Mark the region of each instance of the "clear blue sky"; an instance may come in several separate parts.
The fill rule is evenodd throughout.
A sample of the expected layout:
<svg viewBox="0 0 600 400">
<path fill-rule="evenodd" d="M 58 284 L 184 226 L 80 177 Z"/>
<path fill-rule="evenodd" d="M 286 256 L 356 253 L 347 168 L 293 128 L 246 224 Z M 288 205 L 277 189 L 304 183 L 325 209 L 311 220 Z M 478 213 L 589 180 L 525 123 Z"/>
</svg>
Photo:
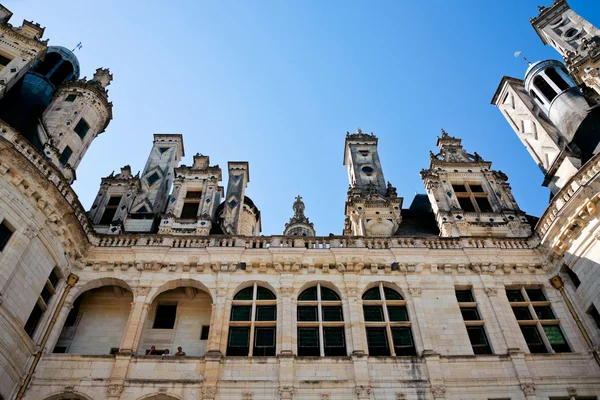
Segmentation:
<svg viewBox="0 0 600 400">
<path fill-rule="evenodd" d="M 109 67 L 115 76 L 109 94 L 114 106 L 114 118 L 107 130 L 94 141 L 77 172 L 76 190 L 84 206 L 89 209 L 102 177 L 128 163 L 134 171 L 142 169 L 152 144 L 152 133 L 182 133 L 187 154 L 182 163 L 191 164 L 192 155 L 200 151 L 224 169 L 225 187 L 227 160 L 247 160 L 250 164 L 250 182 L 247 192 L 262 212 L 263 234 L 280 234 L 292 213 L 292 204 L 298 189 L 304 198 L 307 212 L 319 235 L 341 234 L 348 179 L 342 161 L 345 133 L 358 127 L 379 137 L 379 149 L 386 179 L 396 186 L 407 208 L 416 192 L 425 193 L 418 171 L 426 167 L 441 127 L 462 139 L 466 149 L 492 161 L 494 168 L 507 172 L 520 208 L 539 217 L 548 201 L 548 189 L 541 187 L 543 176 L 503 117 L 490 101 L 503 75 L 522 77 L 528 65 L 512 56 L 519 49 L 532 61 L 560 57 L 552 48 L 544 46 L 529 24 L 529 18 L 538 15 L 537 1 L 516 0 L 350 1 L 346 0 L 180 1 L 129 0 L 125 1 L 7 0 L 2 3 L 14 12 L 13 25 L 25 18 L 42 24 L 52 45 L 74 46 L 81 40 L 84 48 L 78 52 L 82 73 L 90 78 L 97 67 Z M 597 26 L 600 22 L 600 9 L 596 0 L 570 0 L 571 7 Z M 538 0 L 548 6 L 552 0 Z"/>
</svg>

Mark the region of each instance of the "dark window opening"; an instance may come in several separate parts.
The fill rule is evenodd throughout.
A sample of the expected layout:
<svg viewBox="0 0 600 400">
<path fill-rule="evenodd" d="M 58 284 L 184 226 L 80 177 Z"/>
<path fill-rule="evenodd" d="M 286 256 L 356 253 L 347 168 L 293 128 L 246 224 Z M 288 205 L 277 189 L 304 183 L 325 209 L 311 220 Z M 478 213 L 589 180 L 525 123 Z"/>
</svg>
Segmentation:
<svg viewBox="0 0 600 400">
<path fill-rule="evenodd" d="M 255 320 L 258 321 L 275 321 L 276 319 L 276 306 L 257 306 L 256 309 L 256 313 Z"/>
<path fill-rule="evenodd" d="M 63 61 L 53 73 L 50 77 L 50 81 L 56 86 L 62 83 L 74 72 L 73 65 L 68 61 Z"/>
<path fill-rule="evenodd" d="M 529 310 L 528 307 L 512 307 L 513 311 L 517 320 L 531 320 L 533 319 Z"/>
<path fill-rule="evenodd" d="M 471 192 L 476 193 L 483 193 L 484 191 L 481 185 L 471 184 L 469 184 L 469 185 Z"/>
<path fill-rule="evenodd" d="M 388 343 L 388 339 L 387 335 L 386 328 L 382 327 L 367 327 L 366 330 L 367 338 L 368 352 L 370 356 L 389 356 L 391 355 Z"/>
<path fill-rule="evenodd" d="M 480 211 L 481 212 L 493 212 L 493 209 L 487 197 L 477 197 L 475 198 Z"/>
<path fill-rule="evenodd" d="M 385 287 L 384 288 L 384 295 L 386 299 L 386 300 L 390 301 L 391 300 L 404 300 L 400 293 L 392 289 Z"/>
<path fill-rule="evenodd" d="M 83 139 L 89 130 L 89 126 L 87 122 L 82 118 L 81 118 L 75 127 L 74 130 L 81 139 Z"/>
<path fill-rule="evenodd" d="M 58 283 L 60 279 L 60 277 L 58 273 L 56 268 L 51 271 L 51 272 L 48 279 L 52 285 L 52 287 L 56 289 Z"/>
<path fill-rule="evenodd" d="M 545 346 L 538 331 L 536 326 L 526 325 L 521 325 L 520 327 L 526 342 L 531 353 L 549 353 Z"/>
<path fill-rule="evenodd" d="M 77 97 L 77 94 L 67 94 L 69 95 L 65 98 L 65 102 L 74 102 Z"/>
<path fill-rule="evenodd" d="M 590 307 L 589 313 L 592 317 L 594 320 L 598 328 L 600 329 L 600 314 L 595 306 L 595 305 L 592 304 L 591 309 Z"/>
<path fill-rule="evenodd" d="M 46 76 L 62 59 L 59 53 L 51 52 L 50 51 L 40 63 L 36 66 L 35 71 L 41 75 Z"/>
<path fill-rule="evenodd" d="M 526 289 L 526 292 L 531 302 L 540 301 L 547 301 L 547 300 L 542 290 L 543 289 Z"/>
<path fill-rule="evenodd" d="M 240 290 L 234 297 L 234 300 L 252 300 L 253 296 L 253 286 Z"/>
<path fill-rule="evenodd" d="M 99 223 L 99 224 L 103 225 L 107 225 L 111 223 L 118 209 L 118 204 L 119 206 L 122 196 L 111 196 L 108 201 L 103 214 Z"/>
<path fill-rule="evenodd" d="M 159 304 L 157 307 L 156 315 L 154 320 L 153 329 L 173 329 L 175 324 L 177 305 L 171 305 Z"/>
<path fill-rule="evenodd" d="M 151 186 L 155 183 L 160 179 L 160 177 L 155 171 L 154 173 L 150 175 L 147 179 L 149 185 Z"/>
<path fill-rule="evenodd" d="M 481 320 L 480 316 L 476 307 L 461 307 L 460 311 L 463 317 L 463 320 L 468 321 L 477 321 Z"/>
<path fill-rule="evenodd" d="M 298 356 L 320 356 L 319 343 L 319 333 L 318 328 L 314 327 L 308 328 L 298 328 Z"/>
<path fill-rule="evenodd" d="M 210 327 L 209 325 L 202 325 L 201 328 L 200 340 L 208 340 L 209 337 Z"/>
<path fill-rule="evenodd" d="M 73 152 L 71 148 L 68 146 L 67 145 L 59 157 L 59 162 L 64 166 L 66 166 Z"/>
<path fill-rule="evenodd" d="M 299 306 L 297 310 L 297 317 L 298 321 L 302 322 L 311 321 L 318 321 L 318 319 L 317 306 Z"/>
<path fill-rule="evenodd" d="M 549 68 L 545 70 L 546 75 L 558 86 L 561 91 L 567 90 L 570 86 L 563 78 L 564 77 L 560 76 L 554 68 Z"/>
<path fill-rule="evenodd" d="M 323 321 L 327 322 L 330 321 L 343 321 L 343 316 L 342 307 L 340 306 L 323 306 L 322 309 L 322 313 Z"/>
<path fill-rule="evenodd" d="M 8 64 L 13 60 L 0 54 L 0 70 L 4 67 L 8 65 Z"/>
<path fill-rule="evenodd" d="M 114 347 L 110 349 L 109 354 L 111 355 L 115 355 L 119 352 L 119 348 L 118 347 Z"/>
<path fill-rule="evenodd" d="M 416 355 L 416 348 L 415 348 L 411 329 L 408 327 L 391 327 L 392 334 L 392 338 L 394 345 L 394 351 L 397 356 L 412 356 Z"/>
<path fill-rule="evenodd" d="M 363 300 L 381 300 L 381 296 L 380 294 L 379 287 L 375 287 L 365 292 L 362 297 Z"/>
<path fill-rule="evenodd" d="M 299 301 L 316 301 L 317 299 L 317 287 L 312 287 L 310 288 L 305 290 L 299 295 L 298 300 Z"/>
<path fill-rule="evenodd" d="M 392 322 L 405 322 L 409 321 L 408 316 L 407 310 L 405 306 L 389 306 L 388 304 L 387 308 L 389 320 Z"/>
<path fill-rule="evenodd" d="M 538 75 L 534 80 L 534 85 L 542 94 L 547 100 L 549 103 L 555 98 L 557 94 L 556 92 L 542 76 Z"/>
<path fill-rule="evenodd" d="M 365 321 L 372 322 L 384 322 L 383 307 L 381 306 L 371 306 L 365 305 L 364 307 L 363 305 L 363 309 L 365 320 Z"/>
<path fill-rule="evenodd" d="M 249 347 L 250 327 L 231 327 L 229 331 L 228 346 L 226 356 L 249 356 Z"/>
<path fill-rule="evenodd" d="M 550 344 L 553 350 L 557 353 L 570 352 L 571 350 L 559 326 L 557 325 L 544 325 L 543 329 Z"/>
<path fill-rule="evenodd" d="M 455 192 L 463 193 L 461 192 L 467 192 L 467 190 L 465 185 L 453 184 L 452 187 L 454 191 Z"/>
<path fill-rule="evenodd" d="M 538 319 L 543 320 L 552 320 L 556 319 L 556 318 L 553 312 L 549 306 L 535 306 L 534 309 Z"/>
<path fill-rule="evenodd" d="M 455 292 L 458 302 L 464 302 L 462 303 L 471 302 L 475 302 L 473 295 L 471 290 L 456 290 Z"/>
<path fill-rule="evenodd" d="M 63 346 L 56 346 L 53 351 L 54 354 L 62 354 L 67 353 L 67 347 Z"/>
<path fill-rule="evenodd" d="M 462 210 L 466 212 L 474 212 L 475 208 L 470 198 L 466 197 L 458 197 L 457 199 Z"/>
<path fill-rule="evenodd" d="M 70 327 L 75 326 L 79 312 L 79 309 L 83 296 L 79 296 L 73 304 L 73 306 L 69 312 L 69 313 L 65 321 L 64 327 Z"/>
<path fill-rule="evenodd" d="M 48 284 L 45 284 L 43 288 L 41 293 L 40 296 L 44 301 L 46 304 L 47 305 L 54 292 L 49 288 Z"/>
<path fill-rule="evenodd" d="M 347 356 L 345 340 L 344 328 L 340 327 L 323 327 L 324 352 L 325 356 Z"/>
<path fill-rule="evenodd" d="M 269 290 L 265 288 L 259 286 L 258 288 L 257 286 L 257 300 L 275 300 L 276 298 L 275 294 Z"/>
<path fill-rule="evenodd" d="M 32 338 L 34 334 L 40 320 L 44 312 L 44 311 L 40 306 L 37 301 L 24 327 L 25 332 Z"/>
<path fill-rule="evenodd" d="M 509 301 L 510 302 L 523 302 L 525 301 L 523 296 L 521 290 L 517 289 L 512 289 L 514 290 L 506 290 L 506 294 Z"/>
<path fill-rule="evenodd" d="M 576 288 L 578 288 L 580 286 L 581 282 L 576 273 L 570 268 L 566 266 L 564 268 L 565 273 L 566 272 L 570 279 L 573 283 L 575 287 Z"/>
<path fill-rule="evenodd" d="M 488 340 L 483 326 L 468 326 L 467 329 L 468 334 L 473 350 L 475 354 L 493 354 Z"/>
<path fill-rule="evenodd" d="M 252 307 L 248 305 L 249 306 L 241 306 L 237 305 L 239 306 L 233 306 L 231 310 L 230 320 L 233 321 L 250 321 L 251 319 L 251 315 Z"/>
<path fill-rule="evenodd" d="M 321 286 L 321 300 L 324 301 L 340 301 L 340 297 L 332 290 Z"/>
<path fill-rule="evenodd" d="M 256 327 L 254 335 L 254 343 L 253 356 L 275 356 L 275 335 L 276 331 L 275 327 Z"/>
<path fill-rule="evenodd" d="M 9 228 L 5 222 L 1 222 L 3 223 L 0 223 L 0 251 L 3 251 L 5 247 L 13 233 L 13 231 Z"/>
<path fill-rule="evenodd" d="M 202 193 L 202 191 L 187 191 L 186 194 L 185 198 L 188 199 L 201 199 Z"/>
<path fill-rule="evenodd" d="M 197 217 L 198 212 L 200 204 L 199 202 L 185 202 L 182 209 L 181 213 L 180 218 L 188 218 L 192 219 Z"/>
</svg>

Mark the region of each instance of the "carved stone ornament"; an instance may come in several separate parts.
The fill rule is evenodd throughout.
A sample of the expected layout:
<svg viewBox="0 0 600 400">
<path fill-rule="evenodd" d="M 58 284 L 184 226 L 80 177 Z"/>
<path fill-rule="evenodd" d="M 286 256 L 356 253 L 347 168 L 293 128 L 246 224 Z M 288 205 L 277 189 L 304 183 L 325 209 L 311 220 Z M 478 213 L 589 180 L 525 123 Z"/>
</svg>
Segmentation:
<svg viewBox="0 0 600 400">
<path fill-rule="evenodd" d="M 534 396 L 536 392 L 536 388 L 534 383 L 523 383 L 522 385 L 521 383 L 521 388 L 525 395 L 528 396 Z"/>
<path fill-rule="evenodd" d="M 123 389 L 123 386 L 118 384 L 110 384 L 108 388 L 108 395 L 112 397 L 119 397 Z"/>
<path fill-rule="evenodd" d="M 406 394 L 402 393 L 397 393 L 396 396 L 396 400 L 406 400 Z"/>
<path fill-rule="evenodd" d="M 369 386 L 363 385 L 361 385 L 356 387 L 356 393 L 358 397 L 358 399 L 370 399 L 371 392 L 371 388 Z"/>
<path fill-rule="evenodd" d="M 330 400 L 330 395 L 328 394 L 322 394 L 321 396 L 321 400 Z"/>
<path fill-rule="evenodd" d="M 205 400 L 213 400 L 216 396 L 217 389 L 213 386 L 207 386 L 202 388 L 202 399 Z"/>
<path fill-rule="evenodd" d="M 284 386 L 279 388 L 280 399 L 283 400 L 292 400 L 294 396 L 294 388 L 291 386 Z"/>
<path fill-rule="evenodd" d="M 494 297 L 497 296 L 498 292 L 498 289 L 494 287 L 486 287 L 485 290 L 486 294 L 490 297 Z"/>
<path fill-rule="evenodd" d="M 253 396 L 251 392 L 244 392 L 242 395 L 242 399 L 245 400 L 252 400 Z"/>
<path fill-rule="evenodd" d="M 133 289 L 135 295 L 138 296 L 147 296 L 150 291 L 151 288 L 148 286 L 139 286 Z"/>
<path fill-rule="evenodd" d="M 64 386 L 63 391 L 67 393 L 71 393 L 74 392 L 74 386 L 72 385 L 66 385 L 68 386 Z"/>
<path fill-rule="evenodd" d="M 418 287 L 409 287 L 409 292 L 412 298 L 413 297 L 421 297 L 422 293 L 422 288 Z"/>
<path fill-rule="evenodd" d="M 568 395 L 572 397 L 577 396 L 577 391 L 575 387 L 567 387 L 567 391 Z"/>
<path fill-rule="evenodd" d="M 445 398 L 446 391 L 446 387 L 443 385 L 432 385 L 431 388 L 432 393 L 435 399 L 436 398 Z"/>
<path fill-rule="evenodd" d="M 285 287 L 281 287 L 280 292 L 283 294 L 281 295 L 289 296 L 293 295 L 294 291 L 294 287 L 292 286 L 283 286 Z"/>
<path fill-rule="evenodd" d="M 34 238 L 39 234 L 39 230 L 35 225 L 31 224 L 27 226 L 24 232 L 25 236 L 26 236 L 31 240 Z"/>
</svg>

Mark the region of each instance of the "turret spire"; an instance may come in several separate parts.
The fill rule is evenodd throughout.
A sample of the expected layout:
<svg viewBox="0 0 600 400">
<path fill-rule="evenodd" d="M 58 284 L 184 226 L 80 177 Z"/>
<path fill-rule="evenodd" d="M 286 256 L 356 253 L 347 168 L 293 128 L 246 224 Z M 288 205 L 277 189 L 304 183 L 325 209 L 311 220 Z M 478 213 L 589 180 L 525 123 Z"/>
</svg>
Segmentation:
<svg viewBox="0 0 600 400">
<path fill-rule="evenodd" d="M 304 214 L 305 206 L 301 196 L 298 194 L 293 204 L 294 216 L 290 220 L 285 226 L 284 235 L 289 236 L 315 236 L 315 232 L 313 224 L 309 220 Z"/>
</svg>

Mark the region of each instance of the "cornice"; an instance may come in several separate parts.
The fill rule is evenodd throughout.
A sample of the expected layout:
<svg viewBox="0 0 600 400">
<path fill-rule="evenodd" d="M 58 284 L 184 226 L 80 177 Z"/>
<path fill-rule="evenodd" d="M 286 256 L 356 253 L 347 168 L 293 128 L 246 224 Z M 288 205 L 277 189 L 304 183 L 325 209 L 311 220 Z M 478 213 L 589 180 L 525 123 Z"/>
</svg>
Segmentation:
<svg viewBox="0 0 600 400">
<path fill-rule="evenodd" d="M 48 39 L 44 40 L 38 40 L 29 38 L 21 34 L 17 31 L 15 29 L 11 24 L 0 24 L 0 34 L 3 34 L 20 41 L 25 43 L 35 48 L 39 52 L 43 52 L 47 49 L 47 45 Z"/>
</svg>

